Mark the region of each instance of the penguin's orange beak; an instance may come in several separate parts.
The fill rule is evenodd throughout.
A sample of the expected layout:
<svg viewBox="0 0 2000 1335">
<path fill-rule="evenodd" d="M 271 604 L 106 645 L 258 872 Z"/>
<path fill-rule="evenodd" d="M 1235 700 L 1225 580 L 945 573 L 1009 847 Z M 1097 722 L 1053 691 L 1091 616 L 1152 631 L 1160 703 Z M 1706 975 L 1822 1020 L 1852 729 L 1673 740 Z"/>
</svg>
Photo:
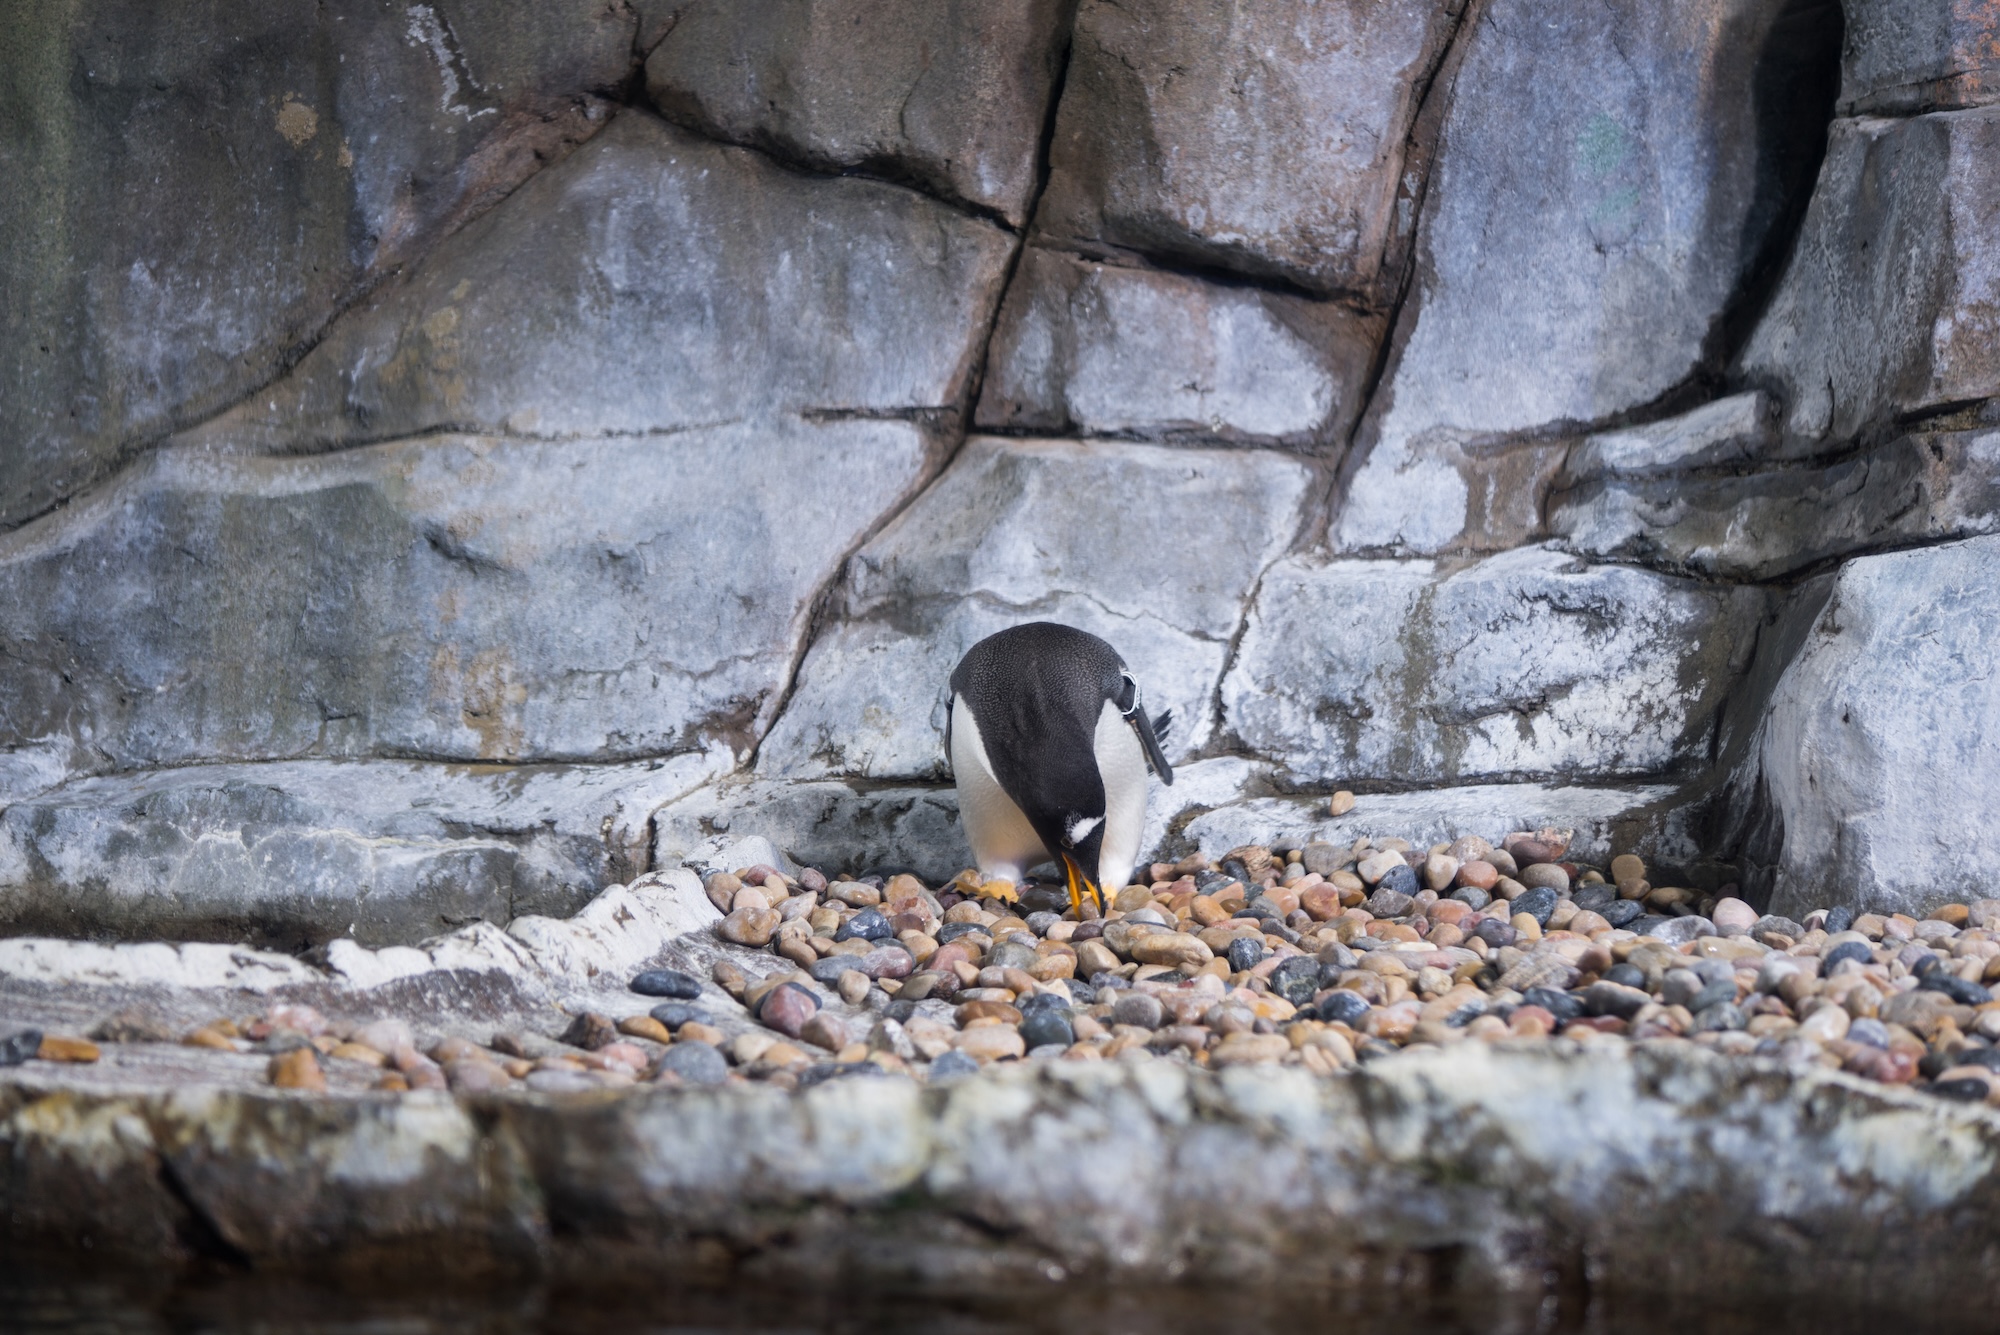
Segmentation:
<svg viewBox="0 0 2000 1335">
<path fill-rule="evenodd" d="M 1062 860 L 1066 874 L 1068 892 L 1072 909 L 1081 917 L 1082 891 L 1087 890 L 1095 901 L 1101 917 L 1104 909 L 1104 899 L 1100 889 L 1069 853 L 1062 853 Z"/>
</svg>

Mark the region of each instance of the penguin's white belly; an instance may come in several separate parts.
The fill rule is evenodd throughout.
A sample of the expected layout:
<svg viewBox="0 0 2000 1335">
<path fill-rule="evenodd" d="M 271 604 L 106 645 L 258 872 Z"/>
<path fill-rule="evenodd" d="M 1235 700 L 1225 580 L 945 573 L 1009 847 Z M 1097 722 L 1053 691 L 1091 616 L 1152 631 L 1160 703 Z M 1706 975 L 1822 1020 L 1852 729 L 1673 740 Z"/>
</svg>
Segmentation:
<svg viewBox="0 0 2000 1335">
<path fill-rule="evenodd" d="M 1128 884 L 1139 852 L 1143 834 L 1147 796 L 1147 768 L 1141 745 L 1132 725 L 1122 715 L 1115 704 L 1106 701 L 1095 730 L 1094 749 L 1098 771 L 1105 790 L 1106 815 L 1097 880 L 1108 898 Z"/>
<path fill-rule="evenodd" d="M 1051 856 L 1018 805 L 1006 794 L 994 774 L 971 710 L 955 694 L 952 700 L 951 756 L 962 822 L 980 872 L 988 876 L 1019 880 L 1026 869 Z"/>
</svg>

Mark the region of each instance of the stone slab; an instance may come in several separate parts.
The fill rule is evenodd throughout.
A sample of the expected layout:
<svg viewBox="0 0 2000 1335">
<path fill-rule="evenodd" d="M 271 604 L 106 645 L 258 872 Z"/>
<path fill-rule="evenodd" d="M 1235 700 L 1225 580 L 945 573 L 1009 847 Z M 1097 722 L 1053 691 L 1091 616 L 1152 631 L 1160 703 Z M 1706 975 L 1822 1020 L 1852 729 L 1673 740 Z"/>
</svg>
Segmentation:
<svg viewBox="0 0 2000 1335">
<path fill-rule="evenodd" d="M 1646 406 L 1685 383 L 1704 362 L 1737 294 L 1786 240 L 1780 224 L 1811 189 L 1812 148 L 1824 131 L 1809 77 L 1820 66 L 1830 105 L 1839 30 L 1837 9 L 1795 32 L 1774 0 L 1709 0 L 1663 7 L 1634 0 L 1548 11 L 1533 0 L 1495 0 L 1481 11 L 1456 78 L 1419 230 L 1416 266 L 1383 387 L 1357 441 L 1367 452 L 1331 531 L 1336 550 L 1431 553 L 1454 549 L 1467 503 L 1489 463 L 1480 453 L 1501 438 L 1569 433 Z"/>
<path fill-rule="evenodd" d="M 1567 549 L 1593 559 L 1625 560 L 1713 579 L 1770 581 L 1866 551 L 1960 538 L 2000 530 L 2000 431 L 1929 432 L 1904 437 L 1833 463 L 1749 472 L 1604 478 L 1561 490 L 1552 497 L 1549 526 Z"/>
<path fill-rule="evenodd" d="M 1685 862 L 1700 854 L 1676 808 L 1682 791 L 1672 785 L 1636 785 L 1624 788 L 1581 785 L 1489 784 L 1398 793 L 1363 793 L 1347 815 L 1329 816 L 1324 795 L 1251 798 L 1220 805 L 1185 824 L 1180 843 L 1213 859 L 1245 843 L 1298 849 L 1315 840 L 1350 847 L 1358 838 L 1404 838 L 1421 848 L 1474 833 L 1497 844 L 1507 833 L 1551 827 L 1575 830 L 1570 847 L 1576 857 L 1602 864 L 1615 855 L 1630 852 L 1667 861 Z"/>
<path fill-rule="evenodd" d="M 255 458 L 177 449 L 158 452 L 97 497 L 0 541 L 0 647 L 13 667 L 0 678 L 0 746 L 59 748 L 71 772 L 241 760 L 370 756 L 472 761 L 619 761 L 752 741 L 771 714 L 805 634 L 811 602 L 870 524 L 916 487 L 932 464 L 934 444 L 921 427 L 899 421 L 790 419 L 673 434 L 560 442 L 439 435 L 313 457 Z"/>
<path fill-rule="evenodd" d="M 2000 107 L 1899 119 L 1836 120 L 1830 131 L 1826 162 L 1790 263 L 1741 359 L 1741 374 L 1781 393 L 1787 402 L 1786 434 L 1797 441 L 1844 441 L 1907 414 L 1989 397 L 2000 391 L 2000 258 L 1991 222 L 2000 201 Z"/>
<path fill-rule="evenodd" d="M 1293 783 L 1316 788 L 1359 781 L 1450 784 L 1505 779 L 1563 780 L 1575 775 L 1649 777 L 1704 762 L 1718 710 L 1748 658 L 1768 597 L 1760 590 L 1706 585 L 1621 566 L 1589 565 L 1547 547 L 1534 546 L 1468 564 L 1289 557 L 1266 574 L 1222 695 L 1226 735 L 1287 768 Z"/>
<path fill-rule="evenodd" d="M 1036 228 L 1059 241 L 1087 240 L 1283 281 L 1317 294 L 1374 292 L 1397 219 L 1398 190 L 1419 99 L 1453 29 L 1457 6 L 1427 0 L 1236 3 L 1232 0 L 1084 0 L 1077 13 L 1071 56 L 1051 149 L 1051 177 Z"/>
<path fill-rule="evenodd" d="M 1843 565 L 1802 647 L 1777 685 L 1758 744 L 1761 793 L 1782 843 L 1772 911 L 1789 914 L 1808 904 L 1848 903 L 1864 909 L 1918 914 L 1937 904 L 1985 894 L 1999 848 L 1989 807 L 1995 739 L 2000 737 L 2000 690 L 1992 673 L 1996 568 L 2000 538 L 1982 537 L 1945 545 L 1860 558 Z"/>
<path fill-rule="evenodd" d="M 943 742 L 948 677 L 965 650 L 989 633 L 1023 621 L 1056 620 L 1102 635 L 1126 658 L 1152 711 L 1175 711 L 1166 751 L 1170 760 L 1197 752 L 1211 730 L 1213 693 L 1250 588 L 1297 531 L 1311 473 L 1301 462 L 1270 452 L 1197 449 L 1103 441 L 1087 443 L 981 438 L 970 439 L 943 475 L 851 560 L 832 621 L 808 652 L 789 703 L 758 754 L 758 773 L 771 777 L 939 778 L 946 767 Z"/>
<path fill-rule="evenodd" d="M 80 491 L 159 438 L 227 406 L 283 369 L 356 296 L 598 130 L 631 65 L 635 21 L 630 9 L 589 0 L 557 0 L 525 8 L 468 0 L 392 5 L 363 0 L 230 0 L 169 13 L 152 4 L 118 0 L 89 8 L 28 5 L 11 12 L 0 78 L 0 233 L 10 240 L 0 252 L 0 528 L 13 526 Z"/>
<path fill-rule="evenodd" d="M 625 111 L 592 142 L 439 247 L 413 275 L 346 315 L 288 377 L 205 429 L 198 439 L 295 452 L 448 429 L 555 438 L 681 430 L 781 416 L 906 415 L 958 406 L 980 355 L 1014 242 L 1006 231 L 904 188 L 862 179 L 804 177 L 746 149 L 714 145 L 638 111 Z"/>
<path fill-rule="evenodd" d="M 683 1264 L 695 1237 L 720 1239 L 762 1276 L 884 1278 L 916 1250 L 931 1275 L 1026 1281 L 1050 1265 L 1103 1278 L 1247 1283 L 1288 1276 L 1310 1256 L 1323 1283 L 1370 1290 L 1443 1248 L 1457 1258 L 1438 1291 L 1468 1298 L 1544 1292 L 1545 1276 L 1589 1236 L 1595 1290 L 1630 1295 L 1697 1290 L 1710 1301 L 1790 1298 L 1805 1290 L 1845 1300 L 1962 1295 L 1972 1311 L 1995 1297 L 1976 1259 L 1992 1206 L 2000 1117 L 1832 1072 L 1709 1055 L 1687 1044 L 1540 1043 L 1517 1047 L 1471 1042 L 1391 1056 L 1331 1080 L 1286 1067 L 1193 1073 L 1168 1062 L 1021 1063 L 925 1088 L 903 1078 L 834 1081 L 797 1096 L 764 1087 L 645 1091 L 623 1096 L 349 1097 L 310 1101 L 280 1092 L 73 1091 L 41 1074 L 0 1073 L 0 1196 L 19 1244 L 63 1244 L 86 1231 L 100 1256 L 156 1255 L 162 1236 L 191 1209 L 261 1270 L 398 1258 L 438 1274 L 468 1269 Z M 1048 1164 L 1131 1163 L 1138 1154 L 1158 1172 L 1048 1170 Z M 142 1191 L 171 1163 L 179 1204 Z"/>
<path fill-rule="evenodd" d="M 349 935 L 365 945 L 410 945 L 476 919 L 501 925 L 530 912 L 568 914 L 585 905 L 607 882 L 631 880 L 649 866 L 652 812 L 728 767 L 727 753 L 621 766 L 455 766 L 387 761 L 221 765 L 80 780 L 0 810 L 0 932 L 130 940 L 148 937 L 246 942 L 295 950 Z"/>
<path fill-rule="evenodd" d="M 1032 245 L 1024 256 L 996 327 L 977 416 L 980 427 L 1061 434 L 1207 438 L 1316 448 L 1344 444 L 1360 407 L 1381 324 L 1339 305 L 1139 268 L 1115 266 Z"/>
<path fill-rule="evenodd" d="M 827 169 L 855 168 L 918 181 L 926 188 L 995 212 L 1019 227 L 1037 187 L 1038 156 L 1068 24 L 1060 0 L 996 0 L 970 5 L 864 0 L 795 0 L 751 6 L 720 0 L 696 0 L 679 6 L 670 29 L 646 61 L 646 87 L 652 102 L 671 118 L 719 139 L 768 147 L 780 155 Z"/>
</svg>

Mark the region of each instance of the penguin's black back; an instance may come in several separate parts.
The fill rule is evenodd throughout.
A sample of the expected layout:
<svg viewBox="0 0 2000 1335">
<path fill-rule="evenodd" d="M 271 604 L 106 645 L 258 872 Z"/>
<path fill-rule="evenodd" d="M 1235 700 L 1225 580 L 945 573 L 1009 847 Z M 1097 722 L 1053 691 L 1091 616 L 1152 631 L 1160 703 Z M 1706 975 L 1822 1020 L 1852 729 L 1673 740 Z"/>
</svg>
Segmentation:
<svg viewBox="0 0 2000 1335">
<path fill-rule="evenodd" d="M 949 687 L 970 708 L 996 779 L 1039 829 L 1045 822 L 1056 828 L 1065 817 L 1105 815 L 1105 794 L 1093 751 L 1095 730 L 1105 703 L 1121 697 L 1126 664 L 1108 643 L 1087 632 L 1053 623 L 1035 622 L 1003 630 L 973 645 L 952 674 Z"/>
</svg>

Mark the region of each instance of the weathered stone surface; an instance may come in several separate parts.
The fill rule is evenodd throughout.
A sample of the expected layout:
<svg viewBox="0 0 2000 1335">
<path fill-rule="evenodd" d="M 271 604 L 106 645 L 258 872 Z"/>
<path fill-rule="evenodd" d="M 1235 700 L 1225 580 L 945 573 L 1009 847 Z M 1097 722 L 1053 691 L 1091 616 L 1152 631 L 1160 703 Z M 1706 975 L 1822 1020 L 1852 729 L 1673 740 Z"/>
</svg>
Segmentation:
<svg viewBox="0 0 2000 1335">
<path fill-rule="evenodd" d="M 1077 15 L 1071 58 L 1051 152 L 1051 180 L 1036 227 L 1056 238 L 1090 240 L 1286 280 L 1316 292 L 1372 290 L 1393 228 L 1398 188 L 1419 97 L 1454 25 L 1451 5 L 1420 1 L 1241 4 L 1228 0 L 1145 0 L 1137 5 L 1085 0 Z"/>
<path fill-rule="evenodd" d="M 1531 0 L 1497 0 L 1483 11 L 1459 71 L 1420 226 L 1417 272 L 1382 393 L 1360 440 L 1371 449 L 1333 529 L 1338 549 L 1437 552 L 1453 547 L 1489 441 L 1515 433 L 1549 433 L 1633 410 L 1666 394 L 1698 369 L 1738 290 L 1785 238 L 1779 226 L 1811 185 L 1813 152 L 1824 123 L 1814 71 L 1830 105 L 1840 15 L 1831 4 L 1782 20 L 1774 0 L 1711 0 L 1665 7 L 1628 0 L 1549 13 Z"/>
<path fill-rule="evenodd" d="M 1037 156 L 1067 24 L 1060 0 L 996 0 L 970 5 L 854 0 L 785 0 L 780 4 L 743 5 L 724 0 L 696 0 L 680 7 L 670 31 L 645 63 L 648 94 L 667 116 L 720 139 L 761 146 L 823 168 L 856 168 L 919 181 L 927 188 L 995 211 L 1021 225 L 1036 184 Z"/>
<path fill-rule="evenodd" d="M 654 865 L 672 866 L 701 857 L 715 830 L 738 824 L 761 831 L 789 859 L 833 873 L 885 867 L 914 869 L 934 882 L 943 882 L 973 862 L 958 820 L 956 794 L 950 787 L 859 787 L 831 780 L 814 782 L 731 781 L 701 789 L 660 809 L 655 815 Z"/>
<path fill-rule="evenodd" d="M 675 435 L 562 442 L 436 436 L 310 458 L 261 459 L 164 450 L 85 504 L 0 540 L 0 648 L 12 666 L 0 679 L 0 743 L 61 745 L 76 768 L 134 767 L 229 759 L 380 755 L 475 760 L 623 759 L 691 750 L 716 737 L 742 743 L 774 706 L 818 590 L 874 517 L 914 487 L 930 462 L 927 437 L 906 422 L 795 422 L 720 427 Z"/>
<path fill-rule="evenodd" d="M 1842 115 L 1904 114 L 1965 107 L 2000 100 L 2000 9 L 1988 0 L 1842 0 L 1848 24 L 1840 101 Z"/>
<path fill-rule="evenodd" d="M 145 1088 L 73 1093 L 13 1070 L 0 1077 L 0 1200 L 37 1242 L 91 1230 L 101 1256 L 149 1248 L 179 1212 L 151 1194 L 152 1214 L 98 1213 L 108 1180 L 157 1183 L 165 1159 L 185 1201 L 259 1268 L 397 1257 L 424 1267 L 570 1265 L 611 1255 L 684 1265 L 690 1237 L 725 1239 L 770 1275 L 904 1276 L 917 1243 L 932 1277 L 1033 1276 L 1055 1261 L 1126 1279 L 1278 1280 L 1310 1256 L 1329 1279 L 1374 1288 L 1442 1246 L 1453 1249 L 1447 1291 L 1489 1303 L 1497 1293 L 1544 1294 L 1544 1276 L 1587 1230 L 1600 1292 L 1644 1294 L 1690 1285 L 1711 1301 L 1821 1294 L 1855 1300 L 1905 1294 L 1937 1311 L 1949 1293 L 1976 1311 L 1996 1296 L 1975 1259 L 1989 1213 L 2000 1126 L 1991 1112 L 1816 1069 L 1798 1074 L 1677 1044 L 1500 1046 L 1471 1042 L 1383 1058 L 1340 1078 L 1266 1066 L 1209 1074 L 1163 1062 L 1011 1064 L 926 1089 L 907 1079 L 836 1080 L 797 1096 L 768 1088 L 648 1090 L 619 1097 L 333 1098 L 307 1116 L 285 1095 L 233 1090 L 176 1096 Z M 1176 1171 L 1132 1175 L 1033 1170 L 1142 1152 Z M 786 1218 L 786 1246 L 771 1244 L 772 1216 Z"/>
<path fill-rule="evenodd" d="M 1362 778 L 1407 782 L 1451 782 L 1522 775 L 1649 775 L 1703 758 L 1728 683 L 1747 659 L 1767 597 L 1759 590 L 1708 586 L 1635 569 L 1586 565 L 1549 548 L 1527 548 L 1452 571 L 1439 563 L 1288 558 L 1267 573 L 1222 696 L 1226 728 L 1252 750 L 1283 759 L 1297 781 L 1322 785 Z"/>
<path fill-rule="evenodd" d="M 1842 903 L 1924 917 L 1923 909 L 1968 896 L 1987 883 L 2000 846 L 1989 800 L 1995 739 L 2000 737 L 2000 686 L 1993 675 L 1998 538 L 1984 537 L 1927 549 L 1859 558 L 1843 566 L 1801 650 L 1777 685 L 1758 747 L 1762 786 L 1783 841 L 1772 911 L 1795 917 L 1823 904 Z"/>
<path fill-rule="evenodd" d="M 1031 246 L 1012 286 L 995 334 L 977 418 L 980 426 L 1056 433 L 1174 435 L 1315 445 L 1344 441 L 1359 407 L 1380 324 L 1337 305 L 1130 267 L 1110 265 Z"/>
<path fill-rule="evenodd" d="M 1963 537 L 2000 530 L 2000 431 L 1915 434 L 1822 467 L 1801 466 L 1761 472 L 1610 478 L 1586 482 L 1554 495 L 1549 525 L 1567 549 L 1592 558 L 1616 558 L 1726 579 L 1769 580 L 1867 549 Z"/>
<path fill-rule="evenodd" d="M 1780 452 L 1776 429 L 1780 405 L 1763 392 L 1752 391 L 1721 398 L 1679 415 L 1654 422 L 1593 434 L 1576 444 L 1564 470 L 1574 477 L 1638 477 L 1681 473 L 1706 468 L 1729 468 L 1760 463 Z"/>
<path fill-rule="evenodd" d="M 1421 847 L 1482 831 L 1498 839 L 1508 832 L 1552 826 L 1575 830 L 1571 856 L 1602 861 L 1614 850 L 1644 848 L 1650 856 L 1681 862 L 1702 853 L 1682 815 L 1681 791 L 1670 785 L 1610 787 L 1490 784 L 1399 793 L 1363 794 L 1349 813 L 1329 818 L 1324 800 L 1313 797 L 1255 797 L 1222 803 L 1190 820 L 1165 853 L 1198 850 L 1212 858 L 1252 840 L 1295 848 L 1322 841 L 1346 848 L 1363 836 L 1404 838 Z"/>
<path fill-rule="evenodd" d="M 663 765 L 471 768 L 387 761 L 221 765 L 80 780 L 0 812 L 0 931 L 83 936 L 247 941 L 293 949 L 346 935 L 368 945 L 416 942 L 476 918 L 504 925 L 518 913 L 572 913 L 608 882 L 630 880 L 650 862 L 650 813 L 728 766 L 724 755 L 683 757 Z"/>
<path fill-rule="evenodd" d="M 0 83 L 0 234 L 10 239 L 0 254 L 0 527 L 23 521 L 91 483 L 135 450 L 226 405 L 280 370 L 344 304 L 468 216 L 595 131 L 607 107 L 587 95 L 614 90 L 629 73 L 634 20 L 628 8 L 578 0 L 517 7 L 465 0 L 398 7 L 356 0 L 219 3 L 174 13 L 122 0 L 90 9 L 28 6 L 12 11 Z"/>
<path fill-rule="evenodd" d="M 707 143 L 640 112 L 624 112 L 593 141 L 439 247 L 415 275 L 347 315 L 285 381 L 206 428 L 200 438 L 298 451 L 453 427 L 540 438 L 678 430 L 780 415 L 897 412 L 957 405 L 979 353 L 1013 242 L 1006 232 L 906 189 L 861 179 L 813 179 L 783 170 L 758 153 Z"/>
<path fill-rule="evenodd" d="M 946 473 L 852 560 L 839 605 L 843 617 L 813 644 L 788 707 L 759 753 L 759 770 L 773 776 L 937 777 L 943 774 L 948 677 L 960 657 L 975 641 L 1005 626 L 1042 618 L 1100 634 L 1126 657 L 1151 710 L 1174 709 L 1169 758 L 1198 749 L 1209 731 L 1213 693 L 1248 590 L 1295 533 L 1310 474 L 1299 462 L 1274 454 L 1103 442 L 1090 444 L 977 438 L 967 443 Z"/>
<path fill-rule="evenodd" d="M 2000 393 L 2000 250 L 1991 223 L 2000 202 L 2000 108 L 1896 120 L 1837 120 L 1831 129 L 1826 162 L 1791 263 L 1741 360 L 1744 374 L 1783 392 L 1789 402 L 1786 432 L 1800 441 L 1848 439 L 1866 426 L 1909 412 Z"/>
</svg>

